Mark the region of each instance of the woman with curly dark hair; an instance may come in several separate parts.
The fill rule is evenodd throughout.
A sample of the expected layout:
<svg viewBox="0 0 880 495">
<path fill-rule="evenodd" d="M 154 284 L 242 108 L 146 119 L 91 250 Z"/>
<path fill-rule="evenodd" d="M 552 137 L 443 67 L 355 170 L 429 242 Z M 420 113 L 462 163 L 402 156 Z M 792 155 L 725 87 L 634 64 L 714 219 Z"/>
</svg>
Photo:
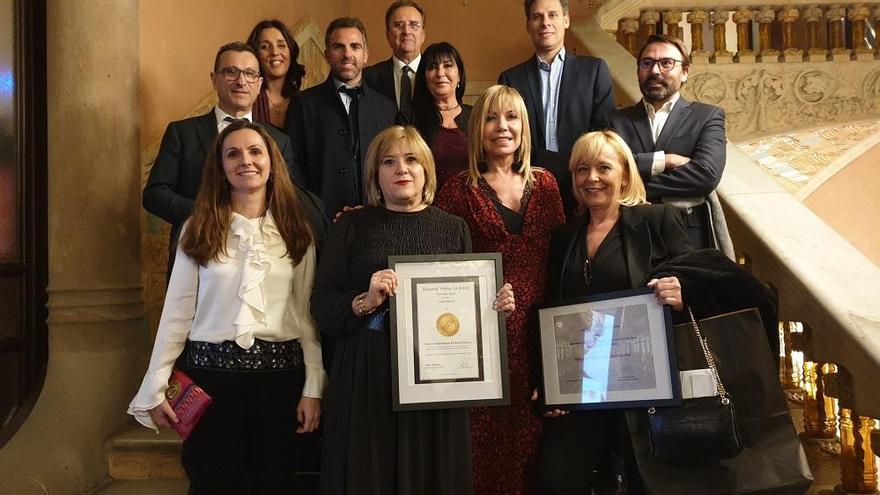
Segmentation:
<svg viewBox="0 0 880 495">
<path fill-rule="evenodd" d="M 292 96 L 301 89 L 302 81 L 305 75 L 305 67 L 297 61 L 299 54 L 299 47 L 286 25 L 277 19 L 262 20 L 252 29 L 247 42 L 258 54 L 263 82 L 260 93 L 253 107 L 253 120 L 260 123 L 270 123 L 281 130 L 284 126 L 289 104 Z"/>
</svg>

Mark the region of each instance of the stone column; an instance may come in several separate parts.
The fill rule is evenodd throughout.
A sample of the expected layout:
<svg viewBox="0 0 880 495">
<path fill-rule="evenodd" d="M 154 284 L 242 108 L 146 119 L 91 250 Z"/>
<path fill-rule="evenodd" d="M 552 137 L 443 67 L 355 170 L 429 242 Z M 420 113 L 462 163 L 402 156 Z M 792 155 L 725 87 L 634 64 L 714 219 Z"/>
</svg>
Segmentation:
<svg viewBox="0 0 880 495">
<path fill-rule="evenodd" d="M 783 8 L 777 15 L 777 19 L 782 23 L 783 49 L 783 54 L 782 56 L 783 62 L 803 62 L 803 50 L 798 49 L 796 28 L 795 24 L 800 17 L 800 13 L 797 7 L 789 5 Z"/>
<path fill-rule="evenodd" d="M 639 20 L 641 24 L 640 41 L 639 46 L 643 45 L 649 36 L 657 33 L 657 25 L 660 20 L 660 13 L 655 10 L 646 10 L 641 13 Z"/>
<path fill-rule="evenodd" d="M 845 29 L 846 9 L 839 4 L 832 4 L 825 12 L 825 17 L 828 23 L 828 31 L 829 47 L 833 61 L 845 61 L 850 59 L 850 52 L 846 49 L 845 34 Z"/>
<path fill-rule="evenodd" d="M 772 47 L 772 24 L 776 18 L 776 13 L 772 7 L 768 6 L 763 6 L 756 16 L 756 19 L 759 24 L 759 36 L 760 62 L 767 63 L 777 62 L 779 57 L 779 52 Z"/>
<path fill-rule="evenodd" d="M 750 38 L 751 32 L 751 22 L 754 16 L 754 12 L 745 8 L 741 8 L 733 14 L 733 19 L 736 24 L 737 30 L 737 50 L 735 58 L 738 63 L 755 63 L 755 56 L 754 52 L 751 48 Z"/>
<path fill-rule="evenodd" d="M 688 13 L 687 20 L 691 25 L 691 33 L 692 43 L 691 58 L 694 63 L 707 63 L 709 53 L 703 49 L 703 25 L 708 18 L 707 12 L 703 10 L 695 10 Z"/>
<path fill-rule="evenodd" d="M 138 79 L 139 0 L 92 0 L 85 2 L 47 0 L 48 214 L 49 263 L 48 318 L 49 346 L 47 373 L 38 401 L 22 427 L 0 451 L 0 491 L 22 495 L 53 493 L 89 493 L 107 479 L 107 463 L 103 446 L 108 437 L 130 424 L 125 409 L 144 373 L 149 350 L 149 331 L 143 320 L 140 257 L 140 194 Z"/>
<path fill-rule="evenodd" d="M 853 392 L 852 376 L 845 368 L 839 367 L 838 374 L 841 458 L 841 484 L 839 488 L 845 493 L 873 494 L 878 486 L 875 460 L 871 445 L 874 419 L 860 416 L 856 410 L 856 399 Z"/>
<path fill-rule="evenodd" d="M 847 18 L 851 21 L 852 27 L 852 39 L 853 53 L 856 60 L 873 60 L 873 51 L 870 47 L 866 45 L 865 34 L 867 27 L 867 20 L 869 13 L 868 7 L 863 4 L 857 4 L 849 9 Z"/>
<path fill-rule="evenodd" d="M 726 23 L 729 18 L 729 12 L 725 9 L 718 9 L 711 12 L 710 20 L 713 25 L 713 34 L 714 44 L 713 61 L 716 63 L 731 63 L 733 60 L 733 53 L 727 50 L 726 43 Z"/>
<path fill-rule="evenodd" d="M 824 13 L 821 8 L 816 5 L 811 5 L 804 10 L 804 17 L 806 25 L 807 49 L 807 60 L 811 62 L 817 62 L 826 61 L 828 53 L 826 49 L 821 46 L 821 42 L 819 28 L 819 22 L 824 17 Z"/>
<path fill-rule="evenodd" d="M 681 38 L 681 32 L 679 24 L 682 19 L 682 14 L 681 10 L 668 10 L 663 13 L 663 19 L 666 26 L 666 34 L 677 38 Z"/>
<path fill-rule="evenodd" d="M 622 20 L 621 26 L 624 41 L 623 44 L 628 51 L 635 56 L 637 56 L 639 47 L 637 45 L 637 35 L 639 28 L 639 23 L 638 19 L 632 18 L 626 18 Z"/>
</svg>

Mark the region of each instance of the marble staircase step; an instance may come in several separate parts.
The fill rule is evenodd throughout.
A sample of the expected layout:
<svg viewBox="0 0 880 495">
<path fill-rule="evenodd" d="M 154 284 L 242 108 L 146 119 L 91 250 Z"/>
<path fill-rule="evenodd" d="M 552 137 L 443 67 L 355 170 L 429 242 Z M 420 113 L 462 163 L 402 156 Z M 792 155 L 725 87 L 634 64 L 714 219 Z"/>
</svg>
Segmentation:
<svg viewBox="0 0 880 495">
<path fill-rule="evenodd" d="M 157 434 L 151 430 L 137 425 L 111 438 L 106 445 L 110 476 L 113 480 L 185 480 L 186 476 L 180 463 L 180 451 L 182 442 L 175 432 L 163 429 Z"/>
<path fill-rule="evenodd" d="M 152 479 L 154 480 L 113 480 L 106 485 L 93 492 L 93 495 L 187 495 L 189 484 L 186 479 L 161 480 Z"/>
</svg>

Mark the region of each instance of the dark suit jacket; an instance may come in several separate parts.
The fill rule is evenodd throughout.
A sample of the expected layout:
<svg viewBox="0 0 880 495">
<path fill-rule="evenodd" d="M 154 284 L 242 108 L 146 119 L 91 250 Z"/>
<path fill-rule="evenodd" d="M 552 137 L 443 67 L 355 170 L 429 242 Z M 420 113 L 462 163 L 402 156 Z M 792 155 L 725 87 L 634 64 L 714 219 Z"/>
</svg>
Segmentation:
<svg viewBox="0 0 880 495">
<path fill-rule="evenodd" d="M 681 215 L 677 208 L 670 205 L 646 205 L 631 207 L 621 206 L 621 233 L 623 248 L 621 255 L 625 258 L 630 286 L 622 289 L 643 287 L 647 283 L 649 274 L 658 266 L 667 260 L 693 250 L 684 228 Z M 563 290 L 565 286 L 564 269 L 567 259 L 572 256 L 578 239 L 585 235 L 589 219 L 589 211 L 583 216 L 570 220 L 555 231 L 552 238 L 549 252 L 548 299 L 567 299 L 584 295 L 567 293 Z"/>
<path fill-rule="evenodd" d="M 355 170 L 351 142 L 349 118 L 331 76 L 323 83 L 299 93 L 290 104 L 293 109 L 286 122 L 285 130 L 291 138 L 295 154 L 294 161 L 298 166 L 306 188 L 324 200 L 326 214 L 331 217 L 345 206 L 355 206 L 363 187 L 363 170 Z M 395 105 L 365 84 L 359 102 L 359 145 L 362 162 L 366 160 L 367 150 L 375 135 L 394 123 L 397 110 Z"/>
<path fill-rule="evenodd" d="M 557 114 L 557 129 L 558 153 L 548 152 L 546 148 L 543 105 L 538 62 L 534 54 L 526 61 L 501 73 L 498 83 L 513 87 L 522 95 L 528 112 L 531 131 L 532 155 L 532 164 L 544 167 L 551 171 L 559 184 L 568 217 L 576 205 L 571 190 L 571 178 L 568 168 L 568 159 L 574 143 L 583 133 L 607 128 L 607 117 L 614 109 L 612 80 L 606 64 L 601 58 L 578 56 L 568 52 L 565 58 L 558 97 Z"/>
<path fill-rule="evenodd" d="M 170 123 L 165 132 L 155 161 L 143 192 L 143 206 L 147 211 L 168 222 L 172 225 L 170 240 L 172 247 L 176 244 L 182 225 L 191 213 L 201 180 L 202 171 L 215 139 L 218 134 L 215 115 L 213 109 L 206 114 Z M 320 200 L 309 196 L 304 189 L 299 188 L 306 212 L 316 233 L 316 247 L 321 247 L 326 231 L 326 226 Z M 265 127 L 276 142 L 286 163 L 292 171 L 293 155 L 288 137 L 271 126 Z"/>
<path fill-rule="evenodd" d="M 711 105 L 690 101 L 680 98 L 673 108 L 655 144 L 653 140 L 646 109 L 641 101 L 632 106 L 623 108 L 612 113 L 610 117 L 611 125 L 627 143 L 633 152 L 642 178 L 645 182 L 649 201 L 656 202 L 666 197 L 705 197 L 715 189 L 720 181 L 725 166 L 726 152 L 725 118 L 723 109 Z M 673 170 L 652 176 L 651 168 L 654 151 L 662 151 L 690 157 L 690 162 Z"/>
<path fill-rule="evenodd" d="M 397 97 L 395 92 L 394 71 L 393 60 L 390 58 L 385 60 L 364 68 L 363 73 L 364 80 L 368 86 L 387 98 L 397 107 Z"/>
</svg>

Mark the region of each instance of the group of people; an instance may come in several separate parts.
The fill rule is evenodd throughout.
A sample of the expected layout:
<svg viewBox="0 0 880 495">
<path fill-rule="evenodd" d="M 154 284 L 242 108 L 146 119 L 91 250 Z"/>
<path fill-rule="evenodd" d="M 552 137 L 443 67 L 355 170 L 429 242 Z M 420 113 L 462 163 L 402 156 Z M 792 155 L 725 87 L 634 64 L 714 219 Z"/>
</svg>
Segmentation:
<svg viewBox="0 0 880 495">
<path fill-rule="evenodd" d="M 611 77 L 603 59 L 566 53 L 563 40 L 570 21 L 567 0 L 525 0 L 526 28 L 536 50 L 525 62 L 509 69 L 471 107 L 463 102 L 467 74 L 461 53 L 446 41 L 425 47 L 426 13 L 415 1 L 397 0 L 387 9 L 384 26 L 393 57 L 369 67 L 367 33 L 359 19 L 334 19 L 326 29 L 324 54 L 331 70 L 326 82 L 305 90 L 297 43 L 284 24 L 274 19 L 257 23 L 245 42 L 227 43 L 218 50 L 210 76 L 219 103 L 207 114 L 169 124 L 143 193 L 144 208 L 171 224 L 168 291 L 148 371 L 128 411 L 147 427 L 167 427 L 178 420 L 164 395 L 172 368 L 181 368 L 215 400 L 183 446 L 182 461 L 195 493 L 291 493 L 304 435 L 322 426 L 322 494 L 586 493 L 597 482 L 592 472 L 618 461 L 633 493 L 639 489 L 627 446 L 627 428 L 620 412 L 539 413 L 536 308 L 546 301 L 645 286 L 653 288 L 659 301 L 680 312 L 687 303 L 679 278 L 653 274 L 662 262 L 695 249 L 720 246 L 717 210 L 710 205 L 726 161 L 723 110 L 683 99 L 678 91 L 689 75 L 690 58 L 682 41 L 663 35 L 652 35 L 637 57 L 637 75 L 644 98 L 634 106 L 615 110 Z M 388 302 L 398 289 L 398 277 L 388 266 L 388 255 L 501 252 L 505 281 L 493 304 L 506 318 L 510 384 L 510 406 L 392 412 Z"/>
</svg>

